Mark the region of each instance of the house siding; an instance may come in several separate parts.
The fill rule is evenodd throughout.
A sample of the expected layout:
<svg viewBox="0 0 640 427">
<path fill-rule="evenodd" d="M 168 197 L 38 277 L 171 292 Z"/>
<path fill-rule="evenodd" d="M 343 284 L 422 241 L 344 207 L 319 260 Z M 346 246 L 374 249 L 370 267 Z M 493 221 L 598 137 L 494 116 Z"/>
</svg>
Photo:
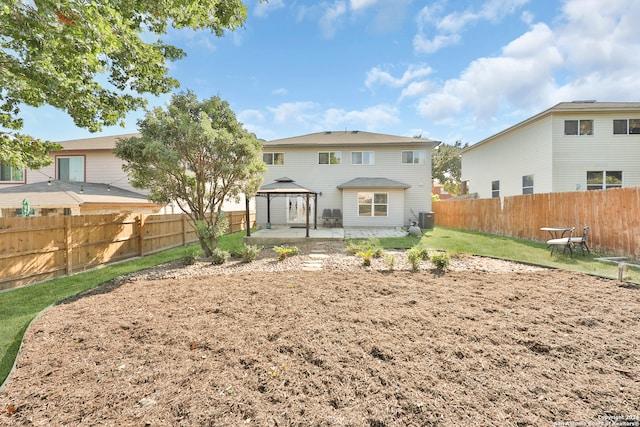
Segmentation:
<svg viewBox="0 0 640 427">
<path fill-rule="evenodd" d="M 264 177 L 263 184 L 267 184 L 285 176 L 292 179 L 299 185 L 322 194 L 318 196 L 317 218 L 318 224 L 322 224 L 322 209 L 342 209 L 344 226 L 402 226 L 417 218 L 419 211 L 431 211 L 431 149 L 423 145 L 418 147 L 414 145 L 372 146 L 352 146 L 270 147 L 266 143 L 263 152 L 285 152 L 285 165 L 268 165 L 268 170 Z M 358 177 L 382 177 L 408 184 L 412 187 L 405 190 L 392 189 L 375 189 L 377 191 L 393 193 L 393 206 L 390 202 L 389 217 L 373 219 L 357 217 L 357 191 L 374 191 L 374 189 L 337 189 L 338 186 Z M 271 199 L 271 223 L 276 224 L 286 224 L 286 197 L 277 197 Z M 427 163 L 418 165 L 402 164 L 401 154 L 402 150 L 425 150 L 427 155 Z M 351 165 L 351 155 L 352 151 L 373 151 L 375 155 L 375 165 Z M 318 152 L 341 151 L 341 165 L 318 165 Z M 258 224 L 267 223 L 266 198 L 258 197 L 256 202 L 257 220 Z M 400 192 L 403 197 L 397 197 Z"/>
<path fill-rule="evenodd" d="M 534 175 L 534 193 L 542 193 L 552 191 L 552 149 L 550 133 L 551 129 L 551 120 L 545 119 L 530 124 L 516 132 L 508 133 L 498 137 L 478 149 L 468 151 L 462 155 L 462 180 L 469 181 L 469 192 L 477 193 L 479 198 L 492 198 L 492 181 L 500 181 L 500 197 L 522 194 L 522 177 L 526 175 Z"/>
<path fill-rule="evenodd" d="M 613 103 L 577 102 L 559 104 L 471 147 L 462 152 L 462 179 L 469 181 L 469 192 L 478 194 L 479 198 L 491 198 L 491 181 L 500 180 L 500 197 L 522 194 L 521 181 L 523 175 L 534 174 L 534 193 L 582 191 L 587 190 L 586 171 L 623 171 L 623 187 L 640 186 L 640 134 L 613 135 L 613 119 L 640 119 L 640 103 Z M 593 135 L 564 135 L 565 120 L 593 120 Z"/>
<path fill-rule="evenodd" d="M 553 192 L 586 191 L 586 171 L 623 171 L 623 187 L 640 186 L 640 134 L 626 135 L 613 135 L 613 119 L 619 119 L 640 118 L 640 111 L 634 114 L 613 112 L 607 113 L 603 112 L 597 113 L 590 113 L 554 115 L 553 126 L 553 139 L 554 179 Z M 593 119 L 593 135 L 564 135 L 564 120 L 584 120 Z"/>
</svg>

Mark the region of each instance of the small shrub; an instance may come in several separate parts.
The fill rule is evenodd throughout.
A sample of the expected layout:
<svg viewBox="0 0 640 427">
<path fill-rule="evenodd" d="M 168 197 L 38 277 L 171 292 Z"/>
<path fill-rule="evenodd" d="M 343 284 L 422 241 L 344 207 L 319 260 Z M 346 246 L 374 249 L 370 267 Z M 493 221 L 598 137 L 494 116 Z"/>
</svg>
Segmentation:
<svg viewBox="0 0 640 427">
<path fill-rule="evenodd" d="M 368 250 L 357 252 L 355 256 L 363 258 L 363 266 L 367 267 L 371 266 L 371 259 L 373 255 L 373 253 L 372 249 L 366 249 Z"/>
<path fill-rule="evenodd" d="M 295 246 L 276 246 L 272 249 L 278 254 L 278 260 L 281 261 L 285 259 L 290 256 L 296 255 L 299 253 L 299 249 Z"/>
<path fill-rule="evenodd" d="M 428 248 L 421 246 L 415 246 L 406 251 L 406 253 L 409 261 L 414 271 L 418 270 L 422 261 L 428 257 Z"/>
<path fill-rule="evenodd" d="M 378 238 L 371 238 L 371 239 L 356 241 L 351 241 L 349 242 L 345 251 L 347 254 L 359 256 L 357 254 L 361 252 L 364 253 L 369 252 L 371 257 L 375 258 L 379 258 L 383 256 L 384 252 L 383 248 Z"/>
<path fill-rule="evenodd" d="M 441 272 L 445 271 L 450 265 L 450 258 L 448 254 L 444 252 L 435 253 L 430 256 L 430 260 L 437 270 Z"/>
<path fill-rule="evenodd" d="M 201 251 L 198 247 L 194 247 L 189 249 L 187 253 L 182 259 L 183 264 L 186 265 L 194 265 L 197 259 L 200 255 Z"/>
<path fill-rule="evenodd" d="M 395 256 L 391 255 L 392 254 L 385 253 L 384 255 L 384 259 L 388 270 L 393 271 L 395 266 L 395 262 L 396 260 Z"/>
<path fill-rule="evenodd" d="M 240 255 L 242 259 L 245 263 L 248 263 L 254 261 L 258 256 L 259 255 L 262 248 L 256 245 L 244 245 L 242 249 L 240 251 Z"/>
<path fill-rule="evenodd" d="M 212 252 L 212 257 L 211 255 L 212 263 L 216 265 L 221 265 L 225 263 L 229 258 L 230 257 L 230 253 L 226 251 L 222 250 L 218 248 L 215 248 Z"/>
</svg>

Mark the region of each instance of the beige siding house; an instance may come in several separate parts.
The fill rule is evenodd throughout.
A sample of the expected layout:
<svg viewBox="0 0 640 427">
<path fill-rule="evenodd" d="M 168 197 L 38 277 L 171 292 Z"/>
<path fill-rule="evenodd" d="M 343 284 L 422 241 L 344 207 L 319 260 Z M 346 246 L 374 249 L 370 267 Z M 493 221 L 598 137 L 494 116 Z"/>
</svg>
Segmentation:
<svg viewBox="0 0 640 427">
<path fill-rule="evenodd" d="M 473 145 L 462 152 L 462 180 L 466 181 L 469 193 L 475 193 L 481 198 L 499 197 L 537 193 L 581 191 L 634 186 L 640 186 L 640 102 L 610 102 L 576 101 L 561 103 L 505 130 Z"/>
<path fill-rule="evenodd" d="M 346 227 L 390 227 L 407 225 L 412 221 L 417 221 L 420 212 L 431 211 L 431 151 L 439 142 L 426 139 L 404 137 L 357 131 L 332 131 L 270 141 L 263 143 L 263 156 L 268 168 L 262 184 L 267 185 L 282 178 L 288 178 L 297 184 L 318 194 L 317 200 L 318 206 L 306 206 L 306 197 L 294 194 L 273 198 L 270 203 L 270 222 L 274 224 L 295 226 L 306 222 L 305 208 L 309 208 L 312 216 L 317 211 L 316 223 L 323 224 L 322 215 L 325 209 L 339 209 L 342 215 L 342 224 Z M 259 196 L 256 201 L 257 224 L 267 223 L 267 201 Z"/>
</svg>

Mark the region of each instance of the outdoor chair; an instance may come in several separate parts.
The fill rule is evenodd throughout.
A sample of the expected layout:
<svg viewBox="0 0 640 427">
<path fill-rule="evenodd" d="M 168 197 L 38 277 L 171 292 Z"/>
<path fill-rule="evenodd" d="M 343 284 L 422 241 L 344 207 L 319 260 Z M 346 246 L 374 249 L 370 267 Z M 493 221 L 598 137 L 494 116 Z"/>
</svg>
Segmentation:
<svg viewBox="0 0 640 427">
<path fill-rule="evenodd" d="M 590 254 L 590 250 L 587 244 L 588 237 L 590 230 L 590 226 L 586 226 L 583 228 L 583 232 L 582 237 L 573 237 L 572 236 L 571 241 L 573 245 L 579 245 L 583 255 L 584 257 L 584 250 L 586 249 L 588 254 L 589 252 Z"/>
<path fill-rule="evenodd" d="M 572 227 L 569 233 L 569 237 L 558 238 L 547 240 L 547 244 L 551 251 L 551 254 L 553 254 L 554 250 L 559 250 L 559 247 L 563 247 L 563 255 L 567 248 L 570 252 L 571 257 L 572 256 L 573 244 L 573 234 L 576 227 Z"/>
<path fill-rule="evenodd" d="M 332 213 L 332 217 L 335 225 L 338 226 L 338 223 L 341 227 L 342 223 L 342 214 L 340 209 L 333 209 Z"/>
<path fill-rule="evenodd" d="M 331 209 L 327 208 L 328 209 L 323 209 L 322 220 L 323 218 L 323 226 L 327 226 L 327 225 L 331 226 L 332 224 L 332 213 Z"/>
</svg>

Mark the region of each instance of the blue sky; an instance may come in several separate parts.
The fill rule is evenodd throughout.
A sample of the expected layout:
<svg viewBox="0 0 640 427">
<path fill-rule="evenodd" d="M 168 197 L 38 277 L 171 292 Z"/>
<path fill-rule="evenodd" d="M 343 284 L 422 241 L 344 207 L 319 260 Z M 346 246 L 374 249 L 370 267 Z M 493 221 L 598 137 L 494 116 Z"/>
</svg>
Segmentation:
<svg viewBox="0 0 640 427">
<path fill-rule="evenodd" d="M 249 9 L 246 26 L 219 39 L 207 32 L 171 31 L 165 40 L 186 50 L 188 57 L 170 65 L 170 74 L 181 82 L 181 90 L 192 89 L 201 100 L 216 95 L 226 100 L 247 129 L 266 141 L 328 130 L 358 130 L 406 136 L 420 135 L 450 144 L 458 140 L 472 144 L 563 101 L 594 99 L 600 101 L 640 101 L 640 2 L 636 0 L 493 0 L 482 1 L 342 0 L 317 1 L 275 0 L 260 3 L 256 0 L 244 0 Z M 95 135 L 76 127 L 68 117 L 52 108 L 24 109 L 24 133 L 53 141 L 136 132 L 136 122 L 145 112 L 132 112 L 127 118 L 125 128 L 113 127 Z M 149 99 L 150 106 L 163 105 L 170 95 Z"/>
</svg>

